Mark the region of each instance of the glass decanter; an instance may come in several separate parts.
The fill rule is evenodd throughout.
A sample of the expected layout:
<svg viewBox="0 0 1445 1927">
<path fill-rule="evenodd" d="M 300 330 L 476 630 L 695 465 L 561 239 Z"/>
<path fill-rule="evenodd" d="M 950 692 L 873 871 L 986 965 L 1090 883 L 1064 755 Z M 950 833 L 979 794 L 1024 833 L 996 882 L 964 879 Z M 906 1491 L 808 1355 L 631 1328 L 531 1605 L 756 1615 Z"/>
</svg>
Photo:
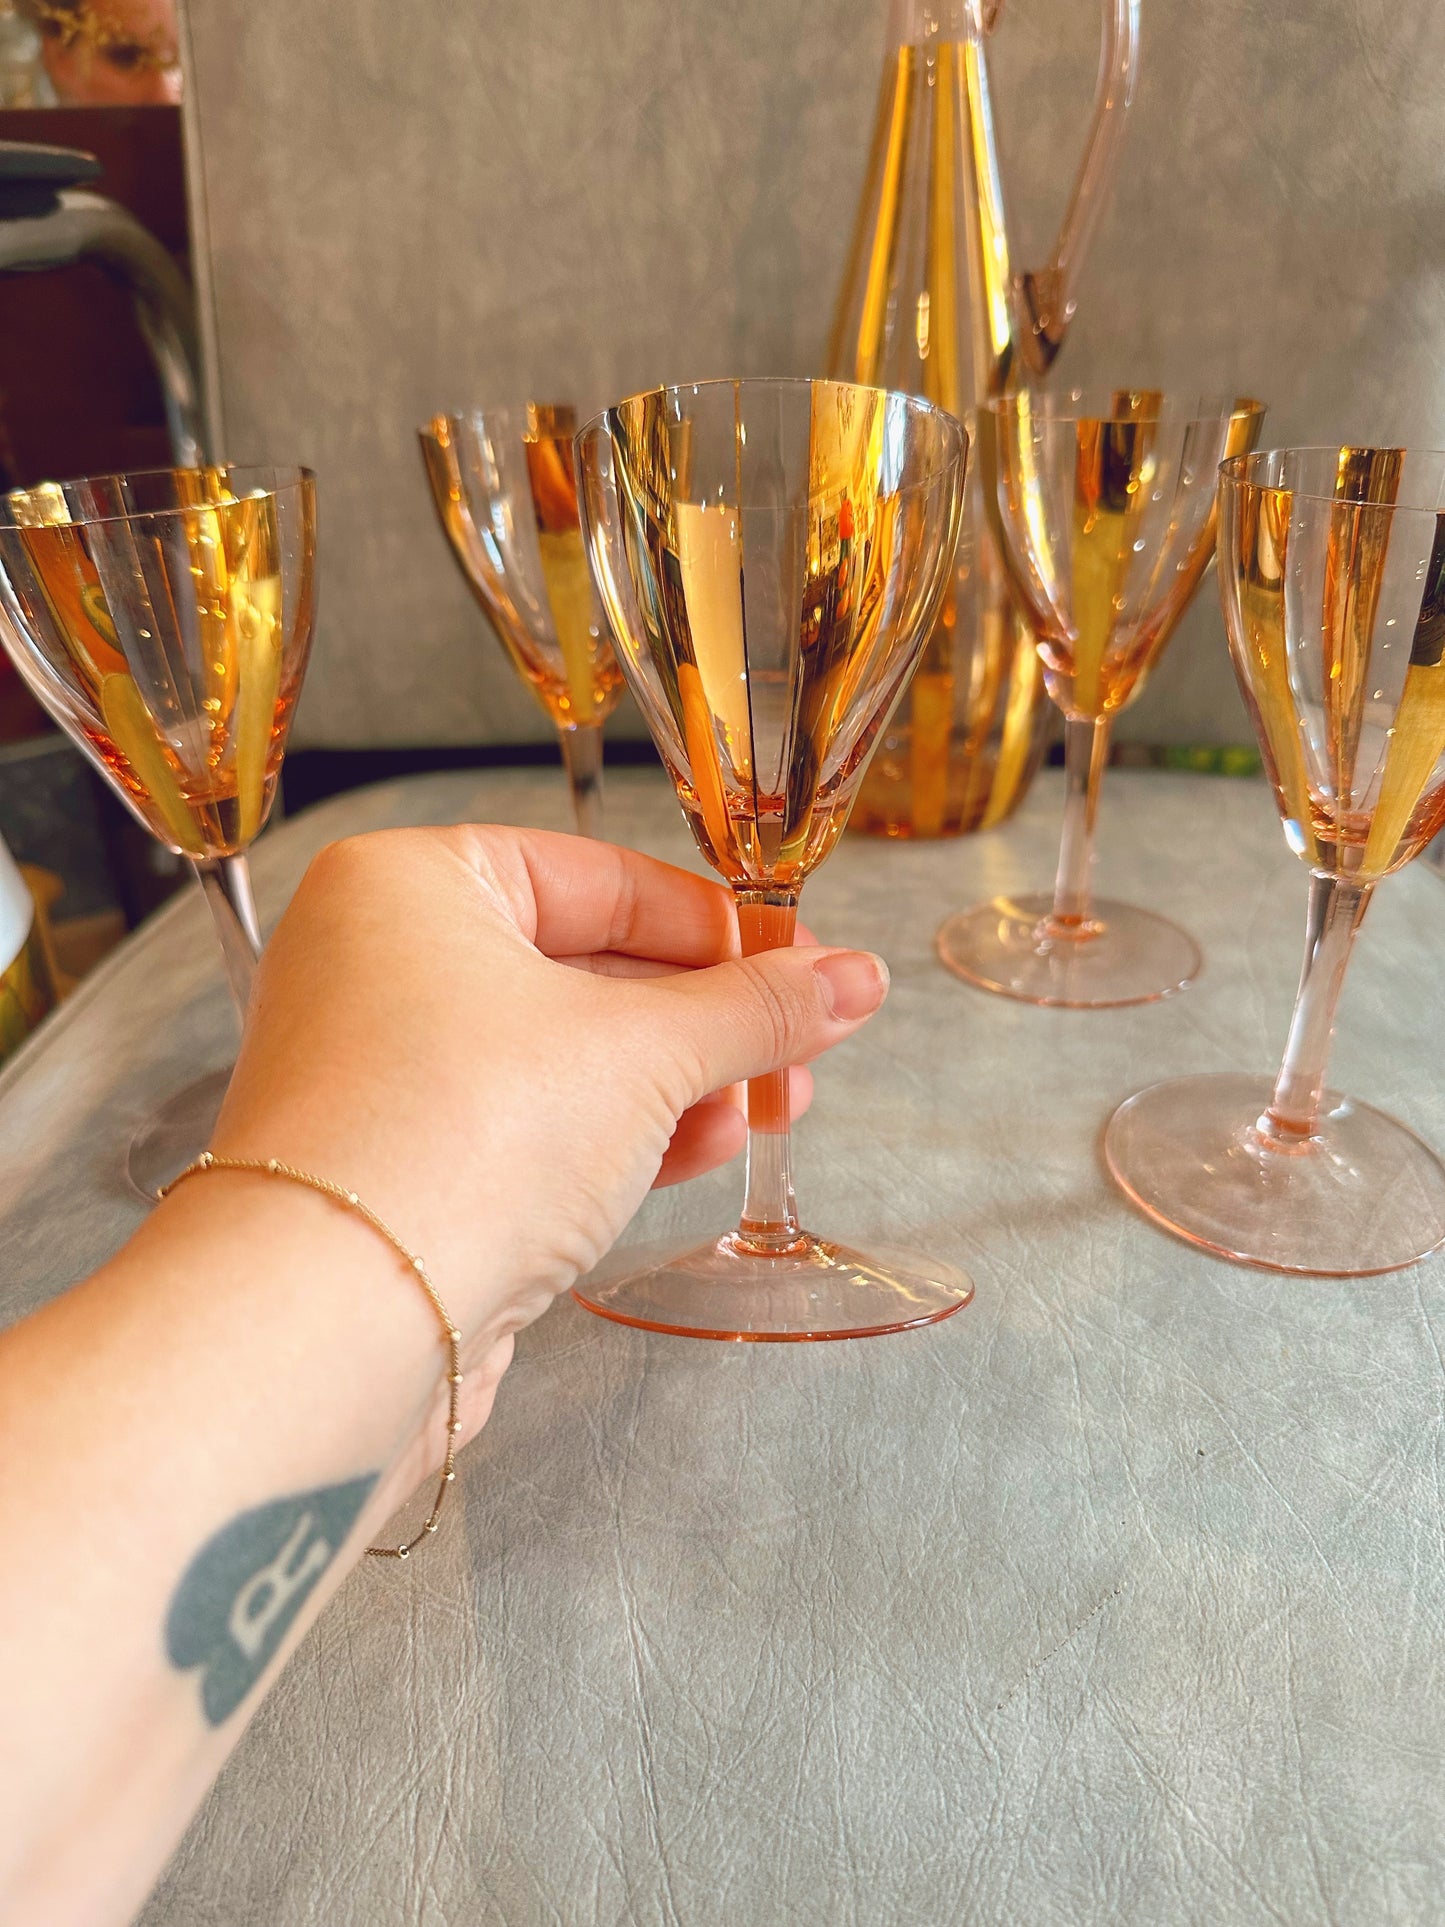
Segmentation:
<svg viewBox="0 0 1445 1927">
<path fill-rule="evenodd" d="M 835 378 L 919 394 L 958 416 L 1048 372 L 1075 311 L 1077 275 L 1113 175 L 1137 73 L 1140 0 L 1103 0 L 1103 40 L 1092 122 L 1068 209 L 1047 267 L 1016 272 L 999 171 L 987 49 L 1002 0 L 893 0 L 869 161 L 826 363 Z M 971 478 L 954 576 L 907 696 L 884 733 L 853 812 L 853 827 L 890 836 L 929 837 L 988 827 L 1006 818 L 1023 797 L 1042 757 L 1052 717 L 1032 636 L 1013 604 L 984 504 L 990 479 L 980 463 Z"/>
</svg>

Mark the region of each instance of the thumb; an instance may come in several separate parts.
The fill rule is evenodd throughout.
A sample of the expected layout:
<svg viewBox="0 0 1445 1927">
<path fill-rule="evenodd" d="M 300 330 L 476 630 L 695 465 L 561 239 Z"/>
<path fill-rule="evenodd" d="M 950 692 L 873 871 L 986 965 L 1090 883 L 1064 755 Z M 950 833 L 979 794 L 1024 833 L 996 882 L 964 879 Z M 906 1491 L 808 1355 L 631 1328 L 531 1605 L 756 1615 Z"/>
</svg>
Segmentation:
<svg viewBox="0 0 1445 1927">
<path fill-rule="evenodd" d="M 882 958 L 867 952 L 789 947 L 676 975 L 649 987 L 649 994 L 671 999 L 673 1026 L 697 1081 L 689 1102 L 731 1084 L 812 1058 L 849 1036 L 883 1004 L 890 977 Z"/>
</svg>

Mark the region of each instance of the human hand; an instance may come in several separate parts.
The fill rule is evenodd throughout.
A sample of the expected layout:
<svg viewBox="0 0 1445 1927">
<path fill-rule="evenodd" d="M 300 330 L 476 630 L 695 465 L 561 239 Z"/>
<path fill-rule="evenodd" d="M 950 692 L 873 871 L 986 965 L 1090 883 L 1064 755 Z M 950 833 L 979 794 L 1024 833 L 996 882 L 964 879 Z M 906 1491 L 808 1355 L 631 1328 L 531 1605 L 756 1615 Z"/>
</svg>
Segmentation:
<svg viewBox="0 0 1445 1927">
<path fill-rule="evenodd" d="M 222 1155 L 280 1158 L 352 1188 L 423 1255 L 476 1360 L 488 1355 L 499 1377 L 496 1347 L 602 1257 L 652 1185 L 708 1169 L 741 1149 L 745 1125 L 728 1088 L 753 1075 L 810 1058 L 849 1035 L 882 1002 L 888 979 L 878 960 L 852 952 L 802 947 L 740 961 L 732 899 L 722 886 L 619 848 L 527 830 L 464 827 L 383 832 L 330 846 L 313 864 L 264 954 L 239 1062 L 213 1146 Z"/>
<path fill-rule="evenodd" d="M 389 1536 L 384 1522 L 439 1462 L 451 1407 L 434 1311 L 376 1232 L 333 1201 L 256 1173 L 179 1183 L 103 1268 L 5 1336 L 0 1351 L 0 1447 L 21 1482 L 0 1496 L 0 1525 L 25 1547 L 23 1580 L 0 1598 L 0 1677 L 16 1768 L 0 1787 L 0 1916 L 21 1921 L 126 1917 L 287 1651 L 365 1544 L 409 1545 L 421 1522 Z M 741 961 L 731 900 L 719 885 L 610 846 L 518 830 L 458 828 L 388 832 L 333 845 L 313 863 L 260 962 L 240 1057 L 211 1147 L 222 1159 L 279 1160 L 354 1191 L 425 1264 L 462 1338 L 458 1445 L 484 1422 L 518 1330 L 603 1254 L 657 1178 L 704 1169 L 739 1147 L 742 1121 L 725 1091 L 743 1079 L 804 1061 L 850 1033 L 882 1001 L 887 975 L 875 959 L 843 951 L 792 948 Z M 66 1851 L 68 1815 L 88 1815 L 85 1855 Z M 148 1735 L 147 1771 L 134 1771 L 134 1733 Z M 199 1718 L 186 1673 L 200 1678 Z"/>
</svg>

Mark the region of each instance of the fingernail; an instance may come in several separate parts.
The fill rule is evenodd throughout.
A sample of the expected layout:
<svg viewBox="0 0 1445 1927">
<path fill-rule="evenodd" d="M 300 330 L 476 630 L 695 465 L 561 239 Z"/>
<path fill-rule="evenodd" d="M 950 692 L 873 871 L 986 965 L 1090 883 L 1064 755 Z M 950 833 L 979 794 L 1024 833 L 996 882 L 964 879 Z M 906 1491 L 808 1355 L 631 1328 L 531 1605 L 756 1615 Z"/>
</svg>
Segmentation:
<svg viewBox="0 0 1445 1927">
<path fill-rule="evenodd" d="M 871 953 L 855 952 L 838 952 L 820 959 L 815 967 L 825 998 L 834 1016 L 843 1021 L 852 1021 L 869 1015 L 882 1004 L 889 985 L 889 972 L 883 959 Z"/>
</svg>

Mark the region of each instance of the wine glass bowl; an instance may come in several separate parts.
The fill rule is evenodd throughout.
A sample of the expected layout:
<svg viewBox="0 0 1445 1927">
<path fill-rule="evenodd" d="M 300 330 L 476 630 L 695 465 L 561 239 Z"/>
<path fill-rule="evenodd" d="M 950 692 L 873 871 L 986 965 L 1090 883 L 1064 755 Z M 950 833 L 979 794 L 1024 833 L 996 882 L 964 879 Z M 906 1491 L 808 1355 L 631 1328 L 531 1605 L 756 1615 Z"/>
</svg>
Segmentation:
<svg viewBox="0 0 1445 1927">
<path fill-rule="evenodd" d="M 1171 1080 L 1132 1097 L 1114 1115 L 1104 1141 L 1109 1170 L 1126 1193 L 1156 1222 L 1221 1255 L 1270 1269 L 1348 1276 L 1391 1270 L 1412 1262 L 1445 1241 L 1445 1163 L 1411 1131 L 1385 1114 L 1324 1088 L 1336 1002 L 1358 929 L 1378 882 L 1417 855 L 1445 822 L 1445 455 L 1399 447 L 1275 450 L 1227 461 L 1220 472 L 1220 580 L 1231 653 L 1290 846 L 1311 870 L 1305 961 L 1282 1069 L 1274 1081 L 1234 1074 Z"/>
<path fill-rule="evenodd" d="M 744 955 L 792 942 L 800 887 L 837 842 L 879 731 L 907 682 L 947 584 L 960 521 L 968 437 L 955 419 L 919 399 L 848 384 L 786 380 L 699 383 L 635 396 L 606 411 L 578 437 L 578 458 L 589 558 L 623 668 L 703 856 L 734 890 Z M 738 1228 L 682 1252 L 620 1252 L 577 1288 L 584 1305 L 626 1323 L 702 1336 L 763 1339 L 842 1338 L 933 1321 L 966 1303 L 972 1288 L 953 1268 L 899 1254 L 876 1260 L 814 1236 L 798 1223 L 792 1192 L 786 1082 L 781 1071 L 750 1083 L 747 1192 Z"/>
<path fill-rule="evenodd" d="M 120 474 L 16 490 L 0 502 L 0 637 L 27 686 L 154 838 L 191 863 L 213 912 L 233 993 L 243 1012 L 260 944 L 244 853 L 268 817 L 307 660 L 314 620 L 315 483 L 307 469 L 213 467 Z M 151 1199 L 164 1181 L 204 1147 L 230 1073 L 220 1073 L 193 1087 L 146 1120 L 131 1147 L 127 1173 L 138 1192 Z"/>
<path fill-rule="evenodd" d="M 144 472 L 15 490 L 0 505 L 0 554 L 20 673 L 88 754 L 150 833 L 179 856 L 212 861 L 237 854 L 253 840 L 269 813 L 313 630 L 314 481 L 306 471 L 212 469 Z"/>
<path fill-rule="evenodd" d="M 455 560 L 474 595 L 495 628 L 514 667 L 557 729 L 579 833 L 601 835 L 602 726 L 620 699 L 622 680 L 588 573 L 579 518 L 573 448 L 576 410 L 568 404 L 531 402 L 434 416 L 418 432 L 434 503 Z"/>
<path fill-rule="evenodd" d="M 939 956 L 952 971 L 975 985 L 1026 1001 L 1084 1009 L 1151 1001 L 1185 987 L 1203 961 L 1193 939 L 1166 919 L 1130 905 L 1094 899 L 1091 886 L 1094 828 L 1113 718 L 1138 696 L 1213 557 L 1216 525 L 1215 478 L 1220 460 L 1253 446 L 1264 412 L 1254 400 L 1118 389 L 1041 395 L 1026 391 L 989 404 L 979 415 L 980 457 L 1013 590 L 1034 633 L 1048 692 L 1064 715 L 1068 802 L 1054 893 L 998 897 L 948 919 L 938 934 Z"/>
<path fill-rule="evenodd" d="M 1167 395 L 1153 390 L 1074 391 L 1062 396 L 1019 395 L 990 407 L 981 437 L 992 458 L 1005 553 L 1014 587 L 1036 634 L 1048 691 L 1064 715 L 1089 718 L 1117 714 L 1136 698 L 1214 555 L 1216 532 L 1215 480 L 1220 461 L 1257 433 L 1263 410 L 1250 400 Z"/>
<path fill-rule="evenodd" d="M 1372 883 L 1414 859 L 1445 821 L 1445 667 L 1445 455 L 1402 448 L 1275 450 L 1224 466 L 1220 478 L 1225 608 L 1233 656 L 1290 846 L 1313 868 Z"/>
</svg>

